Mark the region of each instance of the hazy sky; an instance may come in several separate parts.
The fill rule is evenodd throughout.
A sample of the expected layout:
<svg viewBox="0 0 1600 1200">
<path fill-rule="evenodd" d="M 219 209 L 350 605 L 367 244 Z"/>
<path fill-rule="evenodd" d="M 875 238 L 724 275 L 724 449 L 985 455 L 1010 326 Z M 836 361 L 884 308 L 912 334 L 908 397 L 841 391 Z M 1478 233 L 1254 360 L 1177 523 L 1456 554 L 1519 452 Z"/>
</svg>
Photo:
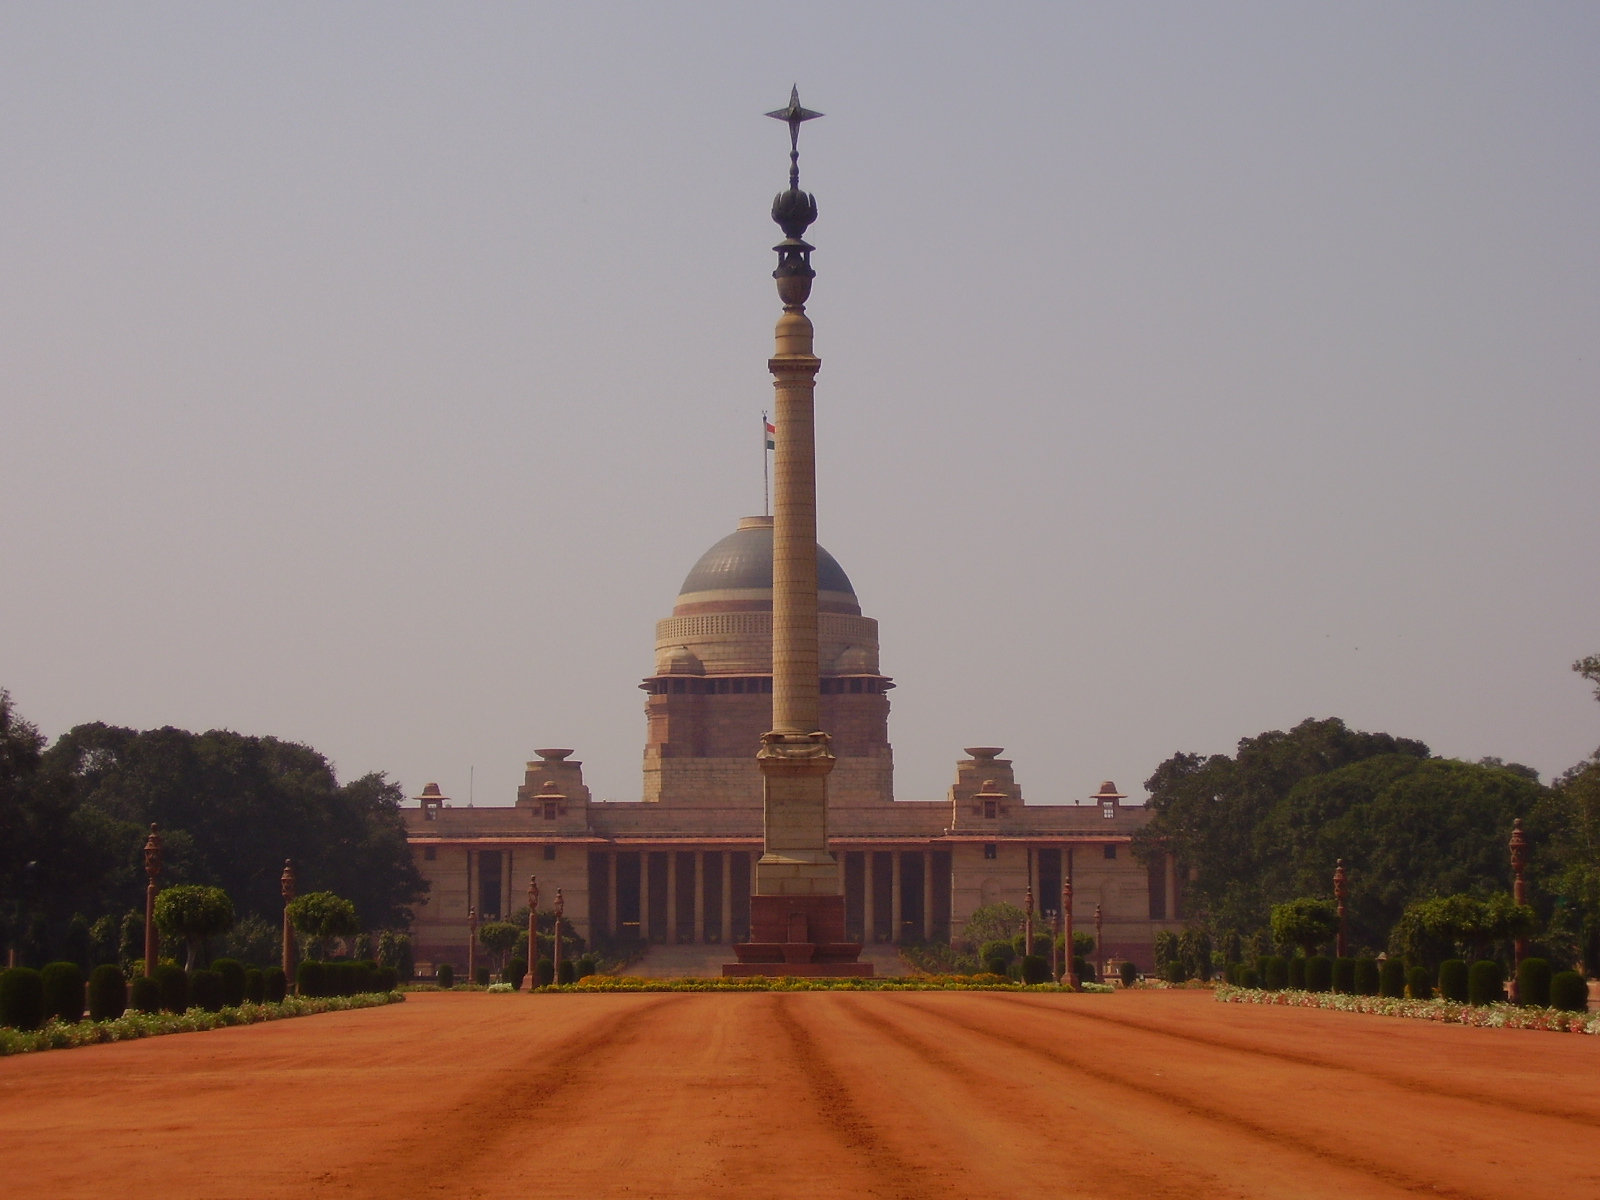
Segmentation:
<svg viewBox="0 0 1600 1200">
<path fill-rule="evenodd" d="M 0 683 L 50 736 L 86 720 L 277 734 L 324 750 L 345 777 L 381 768 L 415 794 L 431 778 L 460 799 L 507 803 L 535 746 L 576 746 L 596 796 L 636 800 L 654 628 L 698 554 L 761 506 L 760 412 L 770 404 L 772 194 L 785 185 L 786 130 L 761 116 L 789 93 L 829 115 L 804 131 L 804 184 L 814 192 L 821 533 L 881 625 L 900 798 L 941 798 L 965 744 L 1005 745 L 1029 800 L 1062 802 L 1113 778 L 1129 792 L 1176 750 L 1231 751 L 1239 737 L 1332 714 L 1467 758 L 1498 754 L 1557 774 L 1600 744 L 1600 709 L 1568 664 L 1600 649 L 1600 251 L 1600 6 L 1532 4 L 294 4 L 4 4 L 0 33 Z"/>
</svg>

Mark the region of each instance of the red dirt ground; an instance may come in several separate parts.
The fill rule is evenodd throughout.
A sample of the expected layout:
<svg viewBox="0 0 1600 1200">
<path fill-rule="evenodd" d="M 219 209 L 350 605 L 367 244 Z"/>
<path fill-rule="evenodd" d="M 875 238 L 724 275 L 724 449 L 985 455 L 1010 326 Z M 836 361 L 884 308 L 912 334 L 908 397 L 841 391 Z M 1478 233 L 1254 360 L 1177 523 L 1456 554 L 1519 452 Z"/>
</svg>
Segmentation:
<svg viewBox="0 0 1600 1200">
<path fill-rule="evenodd" d="M 567 995 L 414 994 L 404 1005 L 0 1060 L 0 1181 L 7 1196 L 196 1198 L 643 1197 L 1185 1197 L 1600 1197 L 1600 1037 L 1460 1028 L 1342 1013 L 1218 1005 L 1202 992 L 1135 992 L 1106 996 L 1022 996 L 991 993 L 834 993 Z"/>
</svg>

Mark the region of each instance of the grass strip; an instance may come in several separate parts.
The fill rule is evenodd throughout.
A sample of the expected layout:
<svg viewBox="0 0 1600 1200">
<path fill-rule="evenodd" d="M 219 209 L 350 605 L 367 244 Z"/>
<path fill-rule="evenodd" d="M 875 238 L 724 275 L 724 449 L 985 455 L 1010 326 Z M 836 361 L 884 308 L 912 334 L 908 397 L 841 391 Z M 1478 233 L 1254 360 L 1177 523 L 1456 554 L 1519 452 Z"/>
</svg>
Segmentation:
<svg viewBox="0 0 1600 1200">
<path fill-rule="evenodd" d="M 1315 993 L 1295 990 L 1269 991 L 1224 985 L 1216 989 L 1215 997 L 1218 1002 L 1311 1008 L 1415 1019 L 1485 1028 L 1507 1028 L 1596 1035 L 1600 1033 L 1600 1014 L 1578 1013 L 1547 1008 L 1523 1007 L 1506 1003 L 1478 1006 L 1443 1000 L 1415 1000 L 1331 993 Z"/>
<path fill-rule="evenodd" d="M 342 997 L 311 998 L 289 997 L 280 1002 L 226 1007 L 215 1013 L 192 1007 L 185 1012 L 149 1014 L 131 1011 L 116 1019 L 100 1022 L 86 1020 L 68 1025 L 52 1018 L 36 1031 L 22 1031 L 9 1027 L 0 1027 L 0 1056 L 30 1053 L 251 1024 L 331 1012 L 381 1006 L 404 1001 L 404 996 L 399 991 Z"/>
</svg>

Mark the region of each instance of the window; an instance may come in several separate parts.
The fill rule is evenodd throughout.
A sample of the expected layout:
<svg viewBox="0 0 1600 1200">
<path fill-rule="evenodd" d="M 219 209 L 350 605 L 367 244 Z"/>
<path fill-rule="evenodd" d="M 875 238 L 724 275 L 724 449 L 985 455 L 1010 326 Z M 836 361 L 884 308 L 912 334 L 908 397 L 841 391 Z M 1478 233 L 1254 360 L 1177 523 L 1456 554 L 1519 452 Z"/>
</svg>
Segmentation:
<svg viewBox="0 0 1600 1200">
<path fill-rule="evenodd" d="M 1104 845 L 1103 850 L 1104 859 L 1112 860 L 1117 858 L 1117 844 L 1109 843 Z"/>
<path fill-rule="evenodd" d="M 435 861 L 437 856 L 437 847 L 433 845 L 428 845 L 424 847 L 423 857 L 425 861 Z"/>
<path fill-rule="evenodd" d="M 1114 802 L 1109 802 L 1102 805 L 1102 814 L 1104 819 L 1114 819 L 1116 812 L 1116 807 Z"/>
<path fill-rule="evenodd" d="M 984 844 L 984 858 L 990 860 L 997 859 L 997 844 Z"/>
<path fill-rule="evenodd" d="M 554 820 L 557 815 L 557 805 L 552 802 L 548 802 L 543 805 L 543 815 L 545 820 Z"/>
<path fill-rule="evenodd" d="M 995 819 L 997 816 L 997 802 L 992 800 L 985 800 L 983 806 L 984 810 L 983 814 L 986 819 Z"/>
<path fill-rule="evenodd" d="M 543 859 L 546 861 L 554 861 L 557 856 L 557 847 L 554 845 L 545 845 L 543 848 Z"/>
</svg>

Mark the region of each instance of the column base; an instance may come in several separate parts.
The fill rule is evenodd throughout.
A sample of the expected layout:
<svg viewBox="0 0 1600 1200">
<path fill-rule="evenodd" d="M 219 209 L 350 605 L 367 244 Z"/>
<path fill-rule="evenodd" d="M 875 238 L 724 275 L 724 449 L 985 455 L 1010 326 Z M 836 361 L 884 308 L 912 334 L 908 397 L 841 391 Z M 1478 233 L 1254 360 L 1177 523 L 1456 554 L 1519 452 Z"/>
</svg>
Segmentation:
<svg viewBox="0 0 1600 1200">
<path fill-rule="evenodd" d="M 863 945 L 845 941 L 845 903 L 842 895 L 758 895 L 751 897 L 751 941 L 733 946 L 738 962 L 723 965 L 723 977 L 756 976 L 869 977 L 874 974 L 873 964 L 857 962 Z"/>
</svg>

